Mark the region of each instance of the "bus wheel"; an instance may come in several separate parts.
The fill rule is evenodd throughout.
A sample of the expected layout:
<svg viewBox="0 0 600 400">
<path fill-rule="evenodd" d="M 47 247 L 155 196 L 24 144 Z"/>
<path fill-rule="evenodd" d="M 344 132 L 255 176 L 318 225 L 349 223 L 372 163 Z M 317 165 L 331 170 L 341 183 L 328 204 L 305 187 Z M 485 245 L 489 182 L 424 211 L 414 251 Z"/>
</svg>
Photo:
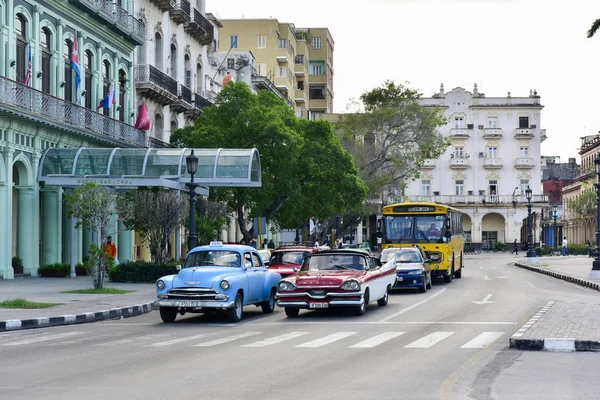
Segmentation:
<svg viewBox="0 0 600 400">
<path fill-rule="evenodd" d="M 455 260 L 453 255 L 453 257 L 452 265 L 451 269 L 445 277 L 444 275 L 444 282 L 448 283 L 452 282 L 455 269 L 454 270 Z"/>
<path fill-rule="evenodd" d="M 460 279 L 462 276 L 462 266 L 459 270 L 454 273 L 454 277 L 458 279 Z"/>
</svg>

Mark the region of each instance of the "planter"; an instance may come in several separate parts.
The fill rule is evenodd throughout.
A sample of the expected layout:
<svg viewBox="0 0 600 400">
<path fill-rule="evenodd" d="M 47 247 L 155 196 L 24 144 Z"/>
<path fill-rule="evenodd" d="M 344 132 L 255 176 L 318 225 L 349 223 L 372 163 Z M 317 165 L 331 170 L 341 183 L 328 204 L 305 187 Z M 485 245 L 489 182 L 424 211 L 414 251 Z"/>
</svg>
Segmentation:
<svg viewBox="0 0 600 400">
<path fill-rule="evenodd" d="M 18 266 L 13 266 L 14 273 L 15 275 L 19 274 L 23 274 L 24 273 L 23 266 L 21 265 L 16 265 Z"/>
</svg>

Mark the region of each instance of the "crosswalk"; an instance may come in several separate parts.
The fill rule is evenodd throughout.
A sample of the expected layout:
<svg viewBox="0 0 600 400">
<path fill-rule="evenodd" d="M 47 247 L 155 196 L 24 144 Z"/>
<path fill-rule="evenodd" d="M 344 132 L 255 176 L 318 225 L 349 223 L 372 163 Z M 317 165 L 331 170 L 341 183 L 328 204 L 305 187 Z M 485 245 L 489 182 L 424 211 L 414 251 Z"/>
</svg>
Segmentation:
<svg viewBox="0 0 600 400">
<path fill-rule="evenodd" d="M 0 335 L 0 355 L 3 349 L 40 344 L 40 346 L 69 346 L 77 344 L 84 344 L 88 346 L 108 348 L 117 348 L 123 346 L 153 348 L 172 348 L 178 346 L 185 346 L 192 349 L 211 348 L 229 345 L 241 348 L 262 348 L 284 346 L 300 349 L 315 349 L 330 346 L 341 346 L 351 349 L 367 349 L 387 345 L 391 345 L 408 349 L 427 349 L 445 346 L 459 347 L 461 349 L 483 349 L 490 346 L 504 336 L 506 332 L 495 331 L 485 332 L 457 332 L 449 331 L 431 332 L 421 336 L 410 332 L 399 331 L 369 332 L 346 331 L 332 332 L 293 331 L 274 335 L 267 332 L 251 331 L 234 333 L 230 331 L 195 334 L 181 337 L 179 332 L 168 332 L 140 335 L 133 332 L 113 332 L 111 335 L 76 330 L 68 332 L 54 333 L 48 331 L 17 336 Z"/>
</svg>

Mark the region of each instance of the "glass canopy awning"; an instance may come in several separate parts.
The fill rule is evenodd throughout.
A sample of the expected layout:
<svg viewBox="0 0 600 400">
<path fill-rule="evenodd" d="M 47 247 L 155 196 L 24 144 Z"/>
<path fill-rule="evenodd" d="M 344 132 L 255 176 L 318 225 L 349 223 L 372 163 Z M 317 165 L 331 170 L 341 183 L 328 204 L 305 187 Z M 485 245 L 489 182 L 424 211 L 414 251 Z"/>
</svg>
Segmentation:
<svg viewBox="0 0 600 400">
<path fill-rule="evenodd" d="M 186 159 L 192 149 L 124 148 L 48 148 L 41 158 L 38 174 L 38 180 L 46 185 L 69 187 L 75 187 L 89 181 L 101 185 L 124 189 L 145 186 L 156 186 L 181 190 L 187 190 L 184 184 L 190 182 L 190 175 L 187 170 Z M 193 180 L 202 187 L 261 187 L 261 167 L 258 149 L 220 149 L 193 149 L 198 158 L 198 168 Z"/>
</svg>

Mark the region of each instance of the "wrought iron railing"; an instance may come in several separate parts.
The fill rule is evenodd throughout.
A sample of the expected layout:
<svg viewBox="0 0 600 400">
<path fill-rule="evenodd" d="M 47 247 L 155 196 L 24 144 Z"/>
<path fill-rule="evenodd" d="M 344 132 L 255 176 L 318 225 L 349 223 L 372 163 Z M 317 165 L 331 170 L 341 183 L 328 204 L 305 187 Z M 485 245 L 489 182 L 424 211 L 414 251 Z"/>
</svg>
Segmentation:
<svg viewBox="0 0 600 400">
<path fill-rule="evenodd" d="M 139 44 L 143 44 L 145 37 L 145 24 L 131 15 L 126 10 L 111 0 L 71 0 L 71 2 L 81 5 L 82 7 L 91 11 L 112 24 L 116 24 L 116 27 L 121 31 L 132 37 Z"/>
<path fill-rule="evenodd" d="M 214 39 L 214 27 L 209 20 L 204 17 L 198 9 L 194 8 L 194 21 L 198 24 L 200 28 L 199 37 L 199 41 L 203 44 L 210 44 Z"/>
<path fill-rule="evenodd" d="M 182 100 L 186 102 L 187 103 L 192 104 L 192 93 L 190 89 L 187 86 L 179 84 L 181 92 Z"/>
<path fill-rule="evenodd" d="M 176 80 L 161 71 L 152 65 L 147 64 L 145 65 L 139 65 L 135 66 L 134 77 L 136 83 L 152 83 L 176 97 L 178 96 L 178 84 Z"/>
<path fill-rule="evenodd" d="M 0 104 L 16 108 L 13 112 L 20 110 L 25 111 L 32 115 L 43 116 L 45 121 L 51 125 L 54 121 L 58 128 L 64 129 L 64 123 L 69 124 L 73 132 L 93 135 L 95 137 L 122 141 L 143 147 L 147 144 L 144 132 L 122 122 L 69 102 L 0 76 Z"/>
<path fill-rule="evenodd" d="M 171 147 L 170 143 L 161 140 L 151 136 L 149 137 L 148 138 L 148 147 L 157 148 L 167 148 Z"/>
<path fill-rule="evenodd" d="M 190 2 L 187 0 L 171 0 L 171 8 L 174 10 L 181 10 L 187 18 L 188 20 L 190 19 L 191 11 Z"/>
</svg>

